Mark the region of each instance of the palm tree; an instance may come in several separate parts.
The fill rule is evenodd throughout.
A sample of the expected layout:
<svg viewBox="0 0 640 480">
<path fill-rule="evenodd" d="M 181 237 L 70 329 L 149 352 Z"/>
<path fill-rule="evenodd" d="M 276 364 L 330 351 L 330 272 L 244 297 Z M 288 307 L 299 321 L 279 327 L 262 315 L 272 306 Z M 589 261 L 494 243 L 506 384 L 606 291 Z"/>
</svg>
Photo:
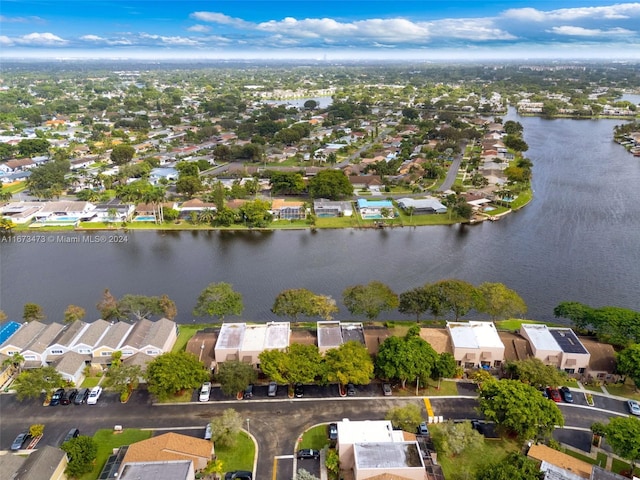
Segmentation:
<svg viewBox="0 0 640 480">
<path fill-rule="evenodd" d="M 25 359 L 19 352 L 15 352 L 12 356 L 5 359 L 2 363 L 3 368 L 11 366 L 15 372 L 19 374 L 21 369 L 22 364 L 24 363 Z"/>
<path fill-rule="evenodd" d="M 198 220 L 199 222 L 212 224 L 216 217 L 216 211 L 210 208 L 204 208 L 198 215 Z"/>
<path fill-rule="evenodd" d="M 412 224 L 412 217 L 415 210 L 415 208 L 414 206 L 410 206 L 406 208 L 407 213 L 409 213 L 410 217 L 410 224 Z"/>
</svg>

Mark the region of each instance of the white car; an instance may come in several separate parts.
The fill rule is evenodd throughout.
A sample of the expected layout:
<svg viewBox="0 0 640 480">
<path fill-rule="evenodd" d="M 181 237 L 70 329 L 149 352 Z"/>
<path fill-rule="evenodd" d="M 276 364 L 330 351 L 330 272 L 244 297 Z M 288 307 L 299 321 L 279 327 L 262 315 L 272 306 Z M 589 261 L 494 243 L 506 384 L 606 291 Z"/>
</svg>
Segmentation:
<svg viewBox="0 0 640 480">
<path fill-rule="evenodd" d="M 627 403 L 630 413 L 634 415 L 640 416 L 640 403 L 634 400 L 628 400 Z"/>
<path fill-rule="evenodd" d="M 96 404 L 102 392 L 102 387 L 98 386 L 92 388 L 89 395 L 86 403 L 89 405 L 93 405 Z"/>
<path fill-rule="evenodd" d="M 204 382 L 202 386 L 200 391 L 199 400 L 201 402 L 205 402 L 209 401 L 210 397 L 211 387 L 211 382 Z"/>
</svg>

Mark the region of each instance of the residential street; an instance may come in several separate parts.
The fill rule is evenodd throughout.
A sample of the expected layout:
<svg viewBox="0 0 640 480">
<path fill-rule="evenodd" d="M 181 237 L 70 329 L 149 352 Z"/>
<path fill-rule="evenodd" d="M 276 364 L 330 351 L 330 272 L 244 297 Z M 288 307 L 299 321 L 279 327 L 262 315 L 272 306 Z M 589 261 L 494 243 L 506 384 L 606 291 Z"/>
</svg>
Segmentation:
<svg viewBox="0 0 640 480">
<path fill-rule="evenodd" d="M 204 403 L 153 405 L 146 391 L 137 391 L 128 404 L 120 404 L 115 394 L 104 393 L 97 405 L 43 407 L 40 402 L 32 401 L 18 402 L 14 395 L 0 394 L 0 411 L 2 415 L 2 427 L 0 431 L 0 449 L 6 450 L 17 434 L 36 422 L 45 424 L 44 444 L 58 446 L 70 428 L 77 427 L 82 434 L 92 435 L 99 429 L 121 425 L 125 428 L 175 429 L 187 435 L 202 436 L 206 422 L 227 408 L 233 408 L 249 421 L 246 426 L 259 443 L 259 453 L 256 471 L 257 480 L 270 479 L 275 457 L 286 456 L 277 462 L 277 480 L 288 480 L 292 479 L 293 455 L 297 438 L 307 429 L 314 425 L 348 418 L 352 420 L 383 419 L 389 408 L 410 403 L 418 404 L 426 417 L 423 397 L 381 397 L 378 384 L 358 388 L 358 396 L 339 398 L 332 388 L 310 387 L 304 398 L 288 399 L 281 391 L 277 399 L 268 399 L 259 386 L 253 400 L 214 400 Z M 594 421 L 605 421 L 614 414 L 626 414 L 624 403 L 617 399 L 596 396 L 596 408 L 585 407 L 582 395 L 576 395 L 576 405 L 560 404 L 567 426 L 578 430 L 559 431 L 556 436 L 569 443 L 584 445 L 588 429 Z M 475 409 L 476 399 L 462 397 L 452 398 L 432 397 L 431 402 L 435 413 L 447 419 L 463 419 L 480 418 Z M 303 466 L 309 470 L 313 469 L 312 460 L 305 460 Z"/>
</svg>

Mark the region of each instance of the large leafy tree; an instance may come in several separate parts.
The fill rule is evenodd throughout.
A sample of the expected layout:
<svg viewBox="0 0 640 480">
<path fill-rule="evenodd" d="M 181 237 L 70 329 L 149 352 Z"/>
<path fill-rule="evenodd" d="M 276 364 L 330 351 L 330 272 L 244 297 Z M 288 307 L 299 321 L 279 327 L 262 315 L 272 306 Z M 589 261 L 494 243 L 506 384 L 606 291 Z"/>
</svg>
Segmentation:
<svg viewBox="0 0 640 480">
<path fill-rule="evenodd" d="M 508 288 L 503 283 L 494 283 L 484 282 L 478 288 L 478 302 L 476 309 L 480 312 L 488 314 L 494 322 L 497 319 L 523 315 L 527 311 L 527 307 L 523 299 L 514 291 Z"/>
<path fill-rule="evenodd" d="M 215 417 L 211 420 L 212 432 L 212 440 L 214 444 L 226 447 L 232 447 L 235 445 L 238 434 L 241 431 L 243 423 L 243 419 L 238 412 L 233 409 L 225 409 L 221 415 Z"/>
<path fill-rule="evenodd" d="M 370 320 L 374 320 L 379 316 L 381 312 L 392 310 L 398 307 L 399 303 L 398 297 L 391 288 L 379 281 L 373 281 L 366 285 L 359 285 L 347 287 L 343 292 L 343 302 L 351 314 L 356 315 L 364 315 Z"/>
<path fill-rule="evenodd" d="M 96 307 L 101 316 L 101 318 L 108 321 L 113 320 L 118 320 L 123 317 L 122 313 L 119 310 L 118 302 L 115 296 L 111 293 L 109 289 L 105 289 L 103 293 L 102 299 L 96 304 Z"/>
<path fill-rule="evenodd" d="M 429 378 L 437 363 L 438 355 L 428 342 L 424 340 L 418 335 L 419 329 L 410 329 L 405 337 L 392 336 L 385 339 L 379 348 L 378 354 L 375 361 L 375 365 L 378 376 L 387 379 L 399 379 L 404 389 L 407 382 L 418 378 L 424 383 Z"/>
<path fill-rule="evenodd" d="M 503 459 L 499 461 L 485 464 L 480 468 L 476 475 L 476 480 L 542 480 L 545 475 L 537 466 L 536 462 L 516 452 L 512 452 Z"/>
<path fill-rule="evenodd" d="M 633 380 L 637 388 L 640 388 L 640 344 L 634 344 L 617 353 L 617 370 L 621 373 L 630 376 Z"/>
<path fill-rule="evenodd" d="M 140 320 L 149 318 L 153 315 L 159 315 L 163 313 L 163 309 L 161 304 L 160 297 L 139 295 L 129 294 L 125 294 L 118 302 L 118 309 L 121 314 L 125 316 L 133 316 L 135 319 Z"/>
<path fill-rule="evenodd" d="M 276 298 L 272 308 L 272 312 L 279 316 L 289 316 L 294 321 L 298 321 L 299 314 L 309 317 L 319 316 L 325 319 L 330 319 L 332 314 L 338 311 L 335 301 L 329 296 L 318 295 L 306 289 L 300 289 L 291 289 L 280 292 Z"/>
<path fill-rule="evenodd" d="M 271 189 L 273 194 L 293 194 L 291 195 L 299 194 L 305 191 L 306 187 L 302 174 L 298 172 L 279 172 L 275 171 L 271 173 L 270 180 Z"/>
<path fill-rule="evenodd" d="M 41 306 L 37 304 L 33 303 L 26 303 L 23 308 L 23 319 L 27 322 L 44 319 L 46 316 Z"/>
<path fill-rule="evenodd" d="M 148 364 L 145 375 L 147 382 L 149 392 L 161 399 L 165 399 L 185 389 L 194 389 L 198 387 L 205 381 L 209 380 L 209 373 L 201 362 L 192 354 L 185 352 L 168 352 L 157 357 Z"/>
<path fill-rule="evenodd" d="M 472 428 L 471 422 L 467 421 L 463 422 L 454 422 L 450 420 L 438 426 L 438 429 L 432 433 L 432 438 L 437 451 L 449 457 L 459 455 L 468 449 L 473 449 L 481 446 L 484 442 L 484 436 Z"/>
<path fill-rule="evenodd" d="M 324 358 L 326 366 L 326 373 L 328 382 L 336 382 L 343 385 L 350 383 L 361 385 L 369 384 L 373 377 L 374 365 L 370 355 L 366 347 L 362 343 L 352 341 L 341 344 L 338 348 L 329 349 L 325 354 Z"/>
<path fill-rule="evenodd" d="M 247 386 L 255 381 L 258 375 L 252 365 L 239 361 L 225 361 L 220 364 L 217 379 L 221 386 L 221 391 L 226 395 L 234 395 L 238 392 L 243 391 Z"/>
<path fill-rule="evenodd" d="M 402 313 L 407 314 L 412 314 L 416 315 L 416 321 L 420 322 L 420 317 L 423 313 L 430 312 L 436 318 L 444 313 L 444 304 L 439 290 L 433 285 L 428 284 L 407 291 L 400 294 L 398 310 Z"/>
<path fill-rule="evenodd" d="M 566 373 L 558 369 L 552 365 L 545 365 L 539 358 L 531 357 L 524 360 L 513 361 L 507 364 L 507 370 L 511 372 L 516 378 L 523 382 L 536 387 L 543 387 L 548 385 L 555 386 L 561 385 L 566 381 L 567 377 Z"/>
<path fill-rule="evenodd" d="M 282 352 L 274 350 L 263 351 L 259 356 L 261 368 L 264 374 L 276 382 L 289 384 L 300 383 L 314 383 L 318 378 L 323 377 L 324 367 L 323 360 L 316 345 L 308 345 L 295 343 L 290 345 L 286 352 Z"/>
<path fill-rule="evenodd" d="M 138 387 L 139 380 L 142 376 L 142 371 L 140 365 L 128 365 L 121 363 L 116 363 L 111 366 L 107 372 L 106 377 L 106 382 L 105 386 L 117 392 L 122 396 L 126 395 L 129 391 Z"/>
<path fill-rule="evenodd" d="M 261 199 L 258 199 L 244 203 L 239 210 L 241 217 L 248 228 L 263 228 L 267 226 L 271 223 L 273 217 L 269 210 L 271 206 L 269 202 Z"/>
<path fill-rule="evenodd" d="M 353 196 L 353 187 L 344 173 L 340 170 L 329 170 L 322 170 L 315 176 L 310 179 L 308 187 L 311 198 L 325 198 L 333 200 L 337 200 L 343 198 Z"/>
<path fill-rule="evenodd" d="M 518 380 L 490 380 L 480 385 L 479 404 L 479 409 L 486 419 L 497 423 L 500 427 L 517 435 L 522 439 L 531 439 L 546 438 L 550 436 L 555 426 L 564 426 L 564 419 L 556 403 L 544 398 L 537 389 Z"/>
<path fill-rule="evenodd" d="M 68 454 L 69 458 L 69 462 L 66 469 L 66 473 L 72 477 L 77 478 L 92 470 L 94 461 L 97 457 L 98 449 L 98 444 L 92 437 L 81 435 L 62 444 L 60 448 Z"/>
<path fill-rule="evenodd" d="M 612 448 L 614 452 L 621 457 L 631 461 L 631 471 L 633 471 L 636 461 L 640 460 L 640 418 L 631 417 L 613 417 L 604 429 L 607 442 Z"/>
<path fill-rule="evenodd" d="M 29 398 L 39 398 L 43 392 L 50 394 L 54 389 L 62 387 L 65 383 L 64 380 L 54 367 L 49 366 L 39 368 L 26 370 L 19 374 L 12 387 L 16 390 L 17 398 L 20 401 Z"/>
<path fill-rule="evenodd" d="M 451 353 L 447 352 L 443 352 L 439 354 L 439 355 L 432 373 L 432 378 L 452 378 L 455 376 L 457 369 L 457 363 L 454 357 Z"/>
<path fill-rule="evenodd" d="M 455 317 L 456 322 L 461 317 L 466 315 L 472 309 L 476 307 L 478 299 L 477 290 L 472 284 L 461 280 L 453 279 L 438 281 L 433 285 L 437 290 L 441 299 L 445 311 L 450 311 Z"/>
<path fill-rule="evenodd" d="M 113 163 L 117 165 L 122 165 L 126 164 L 131 161 L 135 153 L 135 149 L 130 145 L 123 144 L 114 146 L 110 154 L 110 158 Z"/>
<path fill-rule="evenodd" d="M 85 309 L 79 306 L 75 305 L 69 305 L 64 313 L 64 323 L 72 323 L 81 320 L 86 314 Z"/>
<path fill-rule="evenodd" d="M 414 432 L 422 421 L 422 413 L 420 408 L 415 404 L 408 404 L 404 406 L 391 408 L 386 414 L 385 419 L 391 421 L 394 428 L 400 429 L 405 431 Z"/>
<path fill-rule="evenodd" d="M 241 294 L 234 291 L 231 284 L 222 282 L 218 283 L 210 283 L 200 294 L 193 312 L 194 316 L 209 316 L 213 317 L 218 316 L 222 321 L 227 314 L 240 315 L 244 308 Z"/>
</svg>

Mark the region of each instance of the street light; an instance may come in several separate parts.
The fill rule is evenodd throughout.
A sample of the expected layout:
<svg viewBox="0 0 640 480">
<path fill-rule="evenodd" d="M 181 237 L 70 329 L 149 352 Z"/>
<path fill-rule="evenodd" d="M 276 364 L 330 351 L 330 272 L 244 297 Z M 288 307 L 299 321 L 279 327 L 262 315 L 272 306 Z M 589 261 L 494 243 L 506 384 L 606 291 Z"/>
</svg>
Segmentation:
<svg viewBox="0 0 640 480">
<path fill-rule="evenodd" d="M 246 419 L 247 427 L 247 432 L 250 433 L 250 419 L 248 418 Z"/>
</svg>

